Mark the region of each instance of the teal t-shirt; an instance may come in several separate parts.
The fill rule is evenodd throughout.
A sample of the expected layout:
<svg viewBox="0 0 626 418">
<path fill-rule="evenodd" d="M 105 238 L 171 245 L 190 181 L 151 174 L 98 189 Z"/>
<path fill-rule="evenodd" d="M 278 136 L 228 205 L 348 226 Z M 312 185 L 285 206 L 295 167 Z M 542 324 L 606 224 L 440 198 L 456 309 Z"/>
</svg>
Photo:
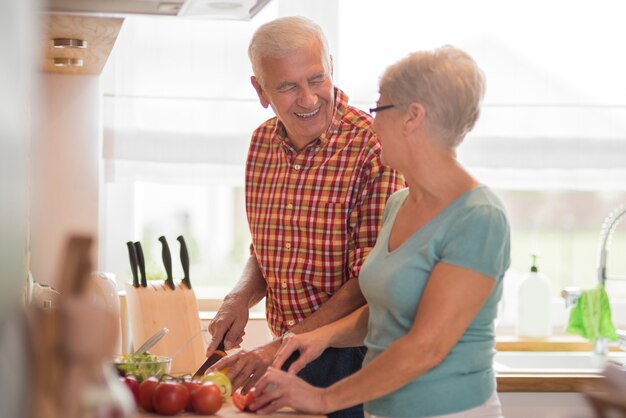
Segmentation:
<svg viewBox="0 0 626 418">
<path fill-rule="evenodd" d="M 391 417 L 423 417 L 455 413 L 484 404 L 495 390 L 495 377 L 492 365 L 495 340 L 494 321 L 502 291 L 502 279 L 510 263 L 510 236 L 508 223 L 503 205 L 487 187 L 482 185 L 462 195 L 395 250 L 388 252 L 389 236 L 398 211 L 408 195 L 408 189 L 398 191 L 390 197 L 386 207 L 382 227 L 375 246 L 365 261 L 359 276 L 360 287 L 369 304 L 370 313 L 368 331 L 365 341 L 368 351 L 364 361 L 364 365 L 376 357 L 397 339 L 407 334 L 412 326 L 420 300 L 431 271 L 439 261 L 477 271 L 493 278 L 497 284 L 485 304 L 456 345 L 451 350 L 442 363 L 391 394 L 366 403 L 365 408 L 370 414 Z M 411 362 L 409 357 L 400 361 Z M 415 351 L 415 359 L 421 352 Z"/>
</svg>

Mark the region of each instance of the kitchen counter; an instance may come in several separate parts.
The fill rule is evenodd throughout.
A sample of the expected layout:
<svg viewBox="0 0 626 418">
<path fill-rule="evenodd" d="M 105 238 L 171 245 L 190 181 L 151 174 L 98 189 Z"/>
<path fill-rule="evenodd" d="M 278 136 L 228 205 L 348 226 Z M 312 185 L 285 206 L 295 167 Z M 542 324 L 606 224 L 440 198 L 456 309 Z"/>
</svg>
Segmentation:
<svg viewBox="0 0 626 418">
<path fill-rule="evenodd" d="M 270 418 L 325 418 L 325 415 L 318 415 L 300 414 L 291 409 L 284 408 L 270 415 L 263 415 L 251 413 L 241 412 L 229 402 L 226 402 L 217 414 L 213 415 L 201 415 L 193 413 L 184 413 L 175 416 L 180 417 L 194 417 L 198 418 L 207 417 L 230 418 L 261 418 L 265 417 Z M 145 412 L 140 410 L 135 416 L 134 418 L 154 418 L 160 416 L 160 415 Z"/>
<path fill-rule="evenodd" d="M 602 375 L 591 373 L 570 373 L 558 374 L 552 373 L 548 374 L 536 373 L 497 373 L 498 392 L 580 392 L 587 389 L 597 388 L 601 386 L 603 379 Z M 544 339 L 521 338 L 516 336 L 501 336 L 496 337 L 496 351 L 544 352 L 592 352 L 592 344 L 580 337 L 571 335 L 557 335 Z M 610 347 L 611 351 L 620 351 L 615 347 Z"/>
<path fill-rule="evenodd" d="M 538 374 L 496 374 L 498 392 L 580 392 L 584 389 L 591 388 L 600 387 L 603 380 L 602 376 L 594 374 Z"/>
</svg>

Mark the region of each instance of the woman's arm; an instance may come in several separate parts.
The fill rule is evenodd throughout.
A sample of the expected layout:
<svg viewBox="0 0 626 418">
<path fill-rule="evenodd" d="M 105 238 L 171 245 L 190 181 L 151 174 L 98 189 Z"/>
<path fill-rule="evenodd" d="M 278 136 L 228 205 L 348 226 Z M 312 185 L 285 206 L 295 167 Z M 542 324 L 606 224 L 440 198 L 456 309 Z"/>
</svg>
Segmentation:
<svg viewBox="0 0 626 418">
<path fill-rule="evenodd" d="M 437 365 L 445 358 L 452 347 L 456 344 L 489 297 L 496 284 L 494 279 L 481 273 L 461 267 L 440 262 L 433 269 L 420 302 L 413 325 L 407 335 L 397 340 L 386 350 L 360 371 L 344 379 L 325 389 L 314 388 L 293 380 L 293 376 L 289 376 L 275 369 L 271 369 L 261 380 L 257 386 L 259 396 L 253 407 L 264 406 L 258 412 L 268 413 L 287 405 L 304 412 L 325 413 L 338 410 L 383 396 L 400 388 Z M 275 384 L 273 390 L 266 392 L 262 391 L 270 384 Z"/>
<path fill-rule="evenodd" d="M 328 347 L 352 347 L 362 345 L 367 331 L 367 327 L 369 312 L 369 307 L 366 305 L 359 308 L 348 315 L 336 321 L 310 332 L 285 336 L 281 346 L 273 362 L 272 366 L 279 369 L 294 351 L 300 351 L 300 357 L 290 365 L 288 372 L 292 373 L 297 373 L 309 363 L 316 358 Z"/>
</svg>

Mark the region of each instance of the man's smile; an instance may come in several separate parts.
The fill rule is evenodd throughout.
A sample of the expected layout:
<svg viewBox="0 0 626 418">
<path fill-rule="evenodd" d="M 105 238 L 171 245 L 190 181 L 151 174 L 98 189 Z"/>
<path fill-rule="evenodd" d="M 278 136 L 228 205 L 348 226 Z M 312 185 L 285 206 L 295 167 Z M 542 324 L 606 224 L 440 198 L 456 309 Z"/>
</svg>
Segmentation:
<svg viewBox="0 0 626 418">
<path fill-rule="evenodd" d="M 313 117 L 317 115 L 319 112 L 321 108 L 321 106 L 313 111 L 308 113 L 304 113 L 292 112 L 299 118 L 304 119 L 308 119 Z"/>
</svg>

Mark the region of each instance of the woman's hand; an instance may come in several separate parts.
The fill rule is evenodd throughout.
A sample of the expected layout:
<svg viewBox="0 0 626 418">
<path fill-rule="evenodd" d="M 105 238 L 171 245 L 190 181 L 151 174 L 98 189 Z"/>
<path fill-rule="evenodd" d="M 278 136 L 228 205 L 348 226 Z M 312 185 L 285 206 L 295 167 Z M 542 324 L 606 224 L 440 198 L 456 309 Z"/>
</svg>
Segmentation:
<svg viewBox="0 0 626 418">
<path fill-rule="evenodd" d="M 329 346 L 323 332 L 317 330 L 315 331 L 300 334 L 286 333 L 283 337 L 281 346 L 276 355 L 272 364 L 274 368 L 280 369 L 293 352 L 299 351 L 301 356 L 289 366 L 288 373 L 295 374 L 301 370 L 309 363 L 321 355 L 322 352 Z"/>
<path fill-rule="evenodd" d="M 323 414 L 330 412 L 327 403 L 327 390 L 323 388 L 318 388 L 310 385 L 303 380 L 292 374 L 270 367 L 257 384 L 253 390 L 254 396 L 254 401 L 250 407 L 256 413 L 265 415 L 273 412 L 283 407 L 291 407 L 300 412 Z"/>
</svg>

